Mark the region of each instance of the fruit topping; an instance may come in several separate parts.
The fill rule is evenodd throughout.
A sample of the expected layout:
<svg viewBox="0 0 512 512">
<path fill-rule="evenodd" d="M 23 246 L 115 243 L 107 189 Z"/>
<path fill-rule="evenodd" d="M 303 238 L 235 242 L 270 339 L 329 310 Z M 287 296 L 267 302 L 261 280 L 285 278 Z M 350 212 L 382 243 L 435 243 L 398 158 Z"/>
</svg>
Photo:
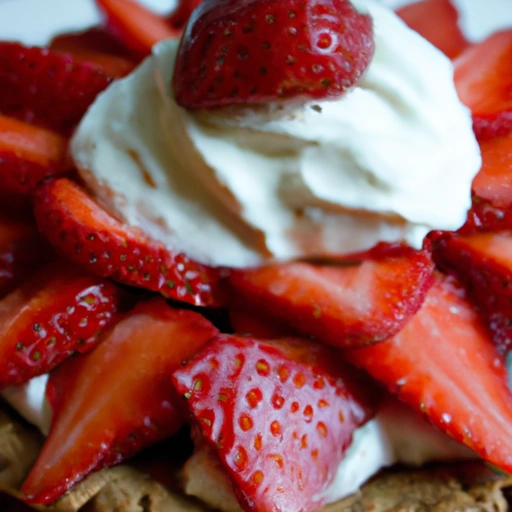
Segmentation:
<svg viewBox="0 0 512 512">
<path fill-rule="evenodd" d="M 512 347 L 512 232 L 505 231 L 498 233 L 486 233 L 463 236 L 452 233 L 435 233 L 431 235 L 434 242 L 434 255 L 436 262 L 442 269 L 456 274 L 468 287 L 472 298 L 480 308 L 484 315 L 494 341 L 500 353 L 505 354 L 509 352 Z"/>
<path fill-rule="evenodd" d="M 420 307 L 432 282 L 433 264 L 429 251 L 415 251 L 406 247 L 397 249 L 395 254 L 365 260 L 359 264 L 347 265 L 340 264 L 318 265 L 307 263 L 281 263 L 255 269 L 231 271 L 230 282 L 238 302 L 281 321 L 295 331 L 341 348 L 353 347 L 381 341 L 397 333 Z"/>
<path fill-rule="evenodd" d="M 171 38 L 176 39 L 180 37 L 181 31 L 174 28 L 162 17 L 154 13 L 147 8 L 132 0 L 96 0 L 97 5 L 105 14 L 108 27 L 119 39 L 128 48 L 136 55 L 140 57 L 144 57 L 151 53 L 152 47 L 160 41 Z"/>
<path fill-rule="evenodd" d="M 209 344 L 187 365 L 174 373 L 174 381 L 179 392 L 185 396 L 197 427 L 217 453 L 234 484 L 242 508 L 247 511 L 267 510 L 292 512 L 315 510 L 323 503 L 322 493 L 331 482 L 347 448 L 351 443 L 354 430 L 372 417 L 374 403 L 367 396 L 373 386 L 341 361 L 339 353 L 317 343 L 297 338 L 267 341 L 231 336 L 219 336 Z"/>
<path fill-rule="evenodd" d="M 449 58 L 453 59 L 459 55 L 469 44 L 463 35 L 458 23 L 459 19 L 458 11 L 450 0 L 422 0 L 408 4 L 396 11 L 397 15 L 412 29 L 416 31 L 445 54 Z"/>
<path fill-rule="evenodd" d="M 75 127 L 98 94 L 106 88 L 118 76 L 110 75 L 102 65 L 95 63 L 78 61 L 71 55 L 54 52 L 44 48 L 30 48 L 17 43 L 7 42 L 0 42 L 0 113 L 67 134 Z"/>
<path fill-rule="evenodd" d="M 95 274 L 126 284 L 160 292 L 167 297 L 198 305 L 216 306 L 222 304 L 223 295 L 220 289 L 221 271 L 194 262 L 182 253 L 168 250 L 164 245 L 150 238 L 141 231 L 124 225 L 99 205 L 77 184 L 65 177 L 44 183 L 37 192 L 35 198 L 35 215 L 40 230 L 56 248 L 73 261 L 83 266 Z"/>
<path fill-rule="evenodd" d="M 53 132 L 6 117 L 0 116 L 0 188 L 3 192 L 30 195 L 34 192 L 37 184 L 45 178 L 64 173 L 70 165 L 66 158 L 67 144 L 67 139 Z"/>
<path fill-rule="evenodd" d="M 512 29 L 494 34 L 484 41 L 465 50 L 455 62 L 454 78 L 460 100 L 471 109 L 473 115 L 474 129 L 477 137 L 481 139 L 496 135 L 501 135 L 512 132 L 512 65 Z"/>
<path fill-rule="evenodd" d="M 168 22 L 173 26 L 177 28 L 182 28 L 187 23 L 191 16 L 193 12 L 204 0 L 179 0 L 176 7 L 168 17 Z"/>
<path fill-rule="evenodd" d="M 196 10 L 185 30 L 177 57 L 174 76 L 174 92 L 178 104 L 189 109 L 211 108 L 243 103 L 266 103 L 284 99 L 303 98 L 320 99 L 337 97 L 358 82 L 371 61 L 374 50 L 373 29 L 371 15 L 359 13 L 349 0 L 289 0 L 278 2 L 271 0 L 213 0 L 204 3 Z"/>
<path fill-rule="evenodd" d="M 480 141 L 483 165 L 481 169 L 474 179 L 472 185 L 472 207 L 468 215 L 468 221 L 461 231 L 468 232 L 484 230 L 495 231 L 512 228 L 512 133 L 504 136 L 496 136 Z"/>
<path fill-rule="evenodd" d="M 44 267 L 26 281 L 22 286 L 9 294 L 0 301 L 0 388 L 20 384 L 49 371 L 73 354 L 88 352 L 100 341 L 101 335 L 116 319 L 122 297 L 121 292 L 113 283 L 89 274 L 78 268 L 58 262 L 48 267 Z"/>
<path fill-rule="evenodd" d="M 434 425 L 453 438 L 469 447 L 486 460 L 508 472 L 512 470 L 512 397 L 507 385 L 507 377 L 504 363 L 493 345 L 475 308 L 465 297 L 465 290 L 454 278 L 438 275 L 435 284 L 430 290 L 421 309 L 395 337 L 378 344 L 345 352 L 346 358 L 383 383 L 402 400 L 421 413 Z"/>
<path fill-rule="evenodd" d="M 219 331 L 198 313 L 170 308 L 160 297 L 138 305 L 117 324 L 94 351 L 86 355 L 67 360 L 50 377 L 48 391 L 54 415 L 50 433 L 34 466 L 21 490 L 31 503 L 47 504 L 52 502 L 91 472 L 119 463 L 145 447 L 174 434 L 182 427 L 186 419 L 181 400 L 171 383 L 171 374 L 185 360 Z"/>
</svg>

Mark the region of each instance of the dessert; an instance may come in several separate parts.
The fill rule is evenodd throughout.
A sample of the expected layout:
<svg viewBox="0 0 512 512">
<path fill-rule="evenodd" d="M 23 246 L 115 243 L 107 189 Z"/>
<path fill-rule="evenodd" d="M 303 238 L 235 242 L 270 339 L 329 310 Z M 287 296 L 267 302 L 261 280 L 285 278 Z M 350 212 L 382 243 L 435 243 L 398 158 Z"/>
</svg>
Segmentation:
<svg viewBox="0 0 512 512">
<path fill-rule="evenodd" d="M 169 490 L 169 484 L 219 510 L 313 511 L 351 494 L 379 469 L 397 462 L 419 465 L 427 461 L 482 459 L 509 473 L 512 468 L 512 399 L 506 365 L 509 347 L 510 261 L 505 255 L 511 235 L 495 227 L 508 227 L 509 91 L 511 78 L 502 58 L 510 52 L 508 31 L 458 51 L 454 86 L 450 61 L 374 0 L 272 3 L 268 0 L 209 0 L 198 7 L 183 2 L 167 20 L 128 0 L 97 0 L 107 13 L 108 25 L 133 54 L 100 55 L 74 41 L 69 54 L 7 42 L 0 44 L 0 172 L 6 176 L 2 191 L 20 204 L 7 213 L 1 236 L 3 285 L 0 349 L 2 396 L 48 435 L 17 495 L 27 503 L 79 510 L 111 478 L 142 482 L 142 473 L 108 468 L 167 438 L 193 440 L 194 448 L 176 468 L 153 452 L 150 463 L 133 461 L 162 483 L 149 486 L 155 497 L 186 509 L 186 501 Z M 51 262 L 31 276 L 29 250 L 19 242 L 43 245 L 30 214 L 50 246 L 42 251 Z M 444 1 L 444 27 L 456 23 L 455 9 Z M 152 493 L 129 506 L 153 507 Z M 183 30 L 183 41 L 153 42 Z M 439 9 L 439 0 L 428 0 L 417 7 Z M 123 78 L 140 56 L 151 52 L 131 73 Z M 483 154 L 484 166 L 470 193 Z M 191 430 L 182 438 L 177 434 L 184 424 Z M 473 114 L 458 101 L 455 87 Z M 197 7 L 186 27 L 183 18 Z M 86 506 L 101 507 L 96 497 Z M 494 55 L 482 66 L 482 55 Z"/>
</svg>

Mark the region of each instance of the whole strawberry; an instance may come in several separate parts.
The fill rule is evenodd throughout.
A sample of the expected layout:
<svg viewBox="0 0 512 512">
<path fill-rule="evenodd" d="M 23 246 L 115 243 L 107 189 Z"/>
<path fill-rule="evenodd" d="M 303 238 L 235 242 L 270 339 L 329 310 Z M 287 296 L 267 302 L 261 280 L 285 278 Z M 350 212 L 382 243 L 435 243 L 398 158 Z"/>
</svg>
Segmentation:
<svg viewBox="0 0 512 512">
<path fill-rule="evenodd" d="M 356 83 L 368 67 L 374 51 L 372 17 L 358 12 L 349 0 L 207 0 L 195 11 L 186 28 L 177 57 L 173 84 L 177 102 L 183 107 L 191 109 L 211 108 L 243 103 L 263 103 L 283 99 L 309 98 L 318 99 L 337 97 Z"/>
</svg>

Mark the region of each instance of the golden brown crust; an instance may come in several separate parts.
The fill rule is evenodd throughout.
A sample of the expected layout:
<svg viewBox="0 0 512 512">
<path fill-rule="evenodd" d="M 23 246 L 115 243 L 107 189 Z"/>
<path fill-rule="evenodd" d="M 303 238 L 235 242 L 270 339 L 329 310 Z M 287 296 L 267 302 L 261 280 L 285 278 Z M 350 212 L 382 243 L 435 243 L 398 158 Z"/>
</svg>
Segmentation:
<svg viewBox="0 0 512 512">
<path fill-rule="evenodd" d="M 482 463 L 476 462 L 420 470 L 398 469 L 383 472 L 362 488 L 356 495 L 324 508 L 323 512 L 508 512 L 507 491 L 512 495 L 512 477 L 497 474 Z M 166 487 L 139 470 L 124 465 L 96 473 L 77 486 L 53 506 L 43 509 L 50 512 L 207 512 L 207 507 Z M 0 488 L 14 496 L 40 448 L 43 439 L 37 432 L 0 410 Z M 211 492 L 215 493 L 216 489 L 212 487 Z"/>
</svg>

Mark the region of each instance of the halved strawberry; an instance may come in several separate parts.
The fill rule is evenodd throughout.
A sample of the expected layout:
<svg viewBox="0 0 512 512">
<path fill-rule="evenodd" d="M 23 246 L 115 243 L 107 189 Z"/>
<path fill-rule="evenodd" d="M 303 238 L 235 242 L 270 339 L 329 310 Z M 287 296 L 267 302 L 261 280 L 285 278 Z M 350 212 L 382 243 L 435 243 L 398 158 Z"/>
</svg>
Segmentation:
<svg viewBox="0 0 512 512">
<path fill-rule="evenodd" d="M 221 304 L 223 299 L 220 289 L 221 271 L 196 263 L 181 253 L 170 251 L 160 243 L 153 240 L 139 230 L 128 227 L 116 219 L 94 201 L 80 186 L 68 179 L 62 178 L 42 184 L 35 197 L 35 213 L 37 222 L 41 231 L 57 249 L 61 250 L 67 257 L 98 275 L 111 278 L 122 283 L 160 292 L 167 297 L 199 305 L 217 306 Z"/>
<path fill-rule="evenodd" d="M 29 48 L 17 43 L 7 42 L 0 42 L 0 113 L 67 134 L 75 127 L 98 94 L 106 88 L 117 76 L 110 75 L 100 64 L 78 62 L 70 55 L 62 54 L 42 48 Z"/>
<path fill-rule="evenodd" d="M 68 360 L 51 375 L 48 390 L 54 414 L 50 433 L 34 466 L 21 489 L 30 503 L 47 504 L 53 502 L 72 486 L 93 471 L 116 464 L 131 456 L 143 448 L 177 432 L 186 421 L 181 401 L 172 385 L 171 374 L 185 360 L 219 331 L 198 313 L 172 309 L 160 298 L 139 305 L 114 327 L 99 346 L 89 354 Z"/>
<path fill-rule="evenodd" d="M 181 35 L 181 31 L 173 27 L 162 17 L 140 4 L 135 0 L 96 0 L 97 5 L 105 13 L 108 26 L 123 44 L 133 52 L 140 57 L 144 57 L 151 53 L 153 45 L 165 39 L 178 39 Z"/>
<path fill-rule="evenodd" d="M 498 350 L 502 354 L 509 352 L 512 347 L 512 231 L 506 231 L 498 233 L 486 233 L 463 236 L 452 233 L 432 233 L 435 260 L 439 266 L 445 270 L 455 274 L 469 287 L 472 299 L 478 304 L 484 314 L 486 321 Z"/>
<path fill-rule="evenodd" d="M 475 134 L 480 138 L 506 134 L 512 132 L 512 67 L 510 63 L 512 59 L 512 30 L 495 33 L 484 41 L 465 50 L 455 62 L 454 78 L 460 100 L 472 110 Z"/>
<path fill-rule="evenodd" d="M 33 193 L 38 183 L 47 177 L 65 173 L 68 167 L 66 155 L 68 140 L 53 132 L 24 123 L 8 117 L 0 116 L 0 188 L 1 192 L 29 195 Z"/>
<path fill-rule="evenodd" d="M 233 270 L 230 276 L 230 282 L 238 301 L 281 321 L 296 331 L 341 348 L 347 348 L 381 341 L 397 333 L 420 307 L 432 282 L 433 264 L 429 252 L 403 248 L 394 254 L 382 258 L 370 259 L 354 265 L 315 265 L 307 263 L 273 264 L 262 268 L 245 270 Z"/>
<path fill-rule="evenodd" d="M 481 169 L 472 182 L 472 207 L 468 215 L 468 220 L 466 224 L 460 231 L 465 233 L 484 230 L 495 231 L 512 228 L 512 134 L 493 137 L 480 141 L 483 164 Z"/>
<path fill-rule="evenodd" d="M 187 23 L 193 12 L 204 0 L 179 0 L 176 7 L 167 18 L 168 23 L 169 23 L 174 27 L 181 29 Z"/>
<path fill-rule="evenodd" d="M 349 0 L 331 0 L 327 2 L 312 0 L 289 0 L 285 2 L 270 0 L 214 0 L 200 5 L 185 30 L 177 57 L 174 76 L 174 90 L 177 102 L 183 107 L 191 109 L 211 108 L 240 103 L 266 103 L 282 99 L 301 97 L 318 98 L 338 97 L 358 81 L 368 66 L 374 51 L 373 29 L 371 15 L 359 13 Z"/>
<path fill-rule="evenodd" d="M 465 297 L 465 290 L 454 278 L 438 275 L 436 282 L 429 292 L 422 308 L 395 337 L 375 345 L 345 352 L 347 359 L 365 370 L 378 381 L 382 382 L 402 400 L 421 413 L 434 425 L 453 438 L 471 448 L 483 458 L 508 472 L 512 471 L 512 396 L 507 385 L 507 376 L 504 362 L 495 349 L 475 308 Z"/>
<path fill-rule="evenodd" d="M 247 511 L 284 511 L 288 512 L 316 510 L 323 502 L 322 492 L 329 486 L 357 427 L 363 424 L 372 416 L 376 398 L 369 399 L 371 387 L 363 377 L 344 365 L 339 353 L 321 344 L 297 338 L 267 341 L 225 335 L 214 339 L 187 365 L 174 373 L 174 381 L 178 391 L 188 399 L 188 404 L 196 425 L 210 446 L 214 448 L 233 483 L 242 508 Z"/>
<path fill-rule="evenodd" d="M 0 302 L 0 388 L 19 384 L 50 370 L 74 353 L 84 353 L 92 349 L 100 340 L 100 336 L 116 319 L 122 296 L 120 291 L 113 283 L 89 274 L 78 268 L 59 262 L 40 270 L 20 287 L 5 297 Z"/>
<path fill-rule="evenodd" d="M 469 43 L 463 35 L 458 22 L 459 15 L 457 10 L 450 0 L 420 0 L 422 1 L 412 3 L 397 10 L 397 14 L 409 27 L 417 32 L 444 53 L 448 57 L 453 59 L 459 55 L 465 48 L 469 46 Z"/>
</svg>

